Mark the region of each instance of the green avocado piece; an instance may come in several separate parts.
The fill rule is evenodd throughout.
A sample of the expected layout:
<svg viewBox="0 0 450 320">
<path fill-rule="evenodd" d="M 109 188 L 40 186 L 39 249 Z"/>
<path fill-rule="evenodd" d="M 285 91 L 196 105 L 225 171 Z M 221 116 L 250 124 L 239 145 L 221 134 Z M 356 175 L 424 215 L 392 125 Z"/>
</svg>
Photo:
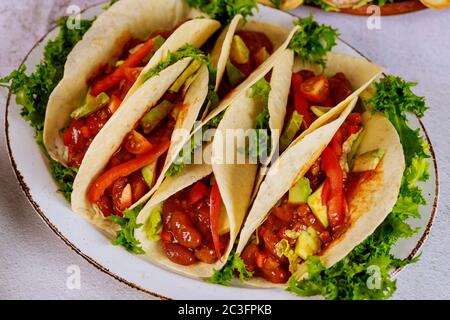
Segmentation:
<svg viewBox="0 0 450 320">
<path fill-rule="evenodd" d="M 288 202 L 296 204 L 306 203 L 308 198 L 311 194 L 312 191 L 310 187 L 310 183 L 308 178 L 304 177 L 303 177 L 299 180 L 298 180 L 294 186 L 290 188 Z"/>
<path fill-rule="evenodd" d="M 379 148 L 374 150 L 366 152 L 357 156 L 353 161 L 352 166 L 352 172 L 362 172 L 366 171 L 375 170 L 378 165 L 382 159 L 385 153 L 385 149 Z"/>
<path fill-rule="evenodd" d="M 241 83 L 245 76 L 238 68 L 233 65 L 229 59 L 228 60 L 226 65 L 226 69 L 229 82 L 232 87 L 236 87 L 239 83 Z"/>
<path fill-rule="evenodd" d="M 145 181 L 149 188 L 152 188 L 156 179 L 157 161 L 155 161 L 150 164 L 146 166 L 141 169 L 141 173 Z"/>
<path fill-rule="evenodd" d="M 250 58 L 250 52 L 248 48 L 245 44 L 241 37 L 238 35 L 234 35 L 231 46 L 230 52 L 230 56 L 233 61 L 239 64 L 244 64 L 248 62 Z"/>
<path fill-rule="evenodd" d="M 280 139 L 280 151 L 284 151 L 287 148 L 294 138 L 300 127 L 303 121 L 303 116 L 301 115 L 296 111 L 294 111 L 285 130 L 284 130 Z"/>
<path fill-rule="evenodd" d="M 164 99 L 161 103 L 154 107 L 142 118 L 141 123 L 142 128 L 143 126 L 144 133 L 148 134 L 149 133 L 170 113 L 174 105 L 170 102 Z"/>
<path fill-rule="evenodd" d="M 76 109 L 71 113 L 71 117 L 74 119 L 78 119 L 84 117 L 97 111 L 108 104 L 110 100 L 109 96 L 105 93 L 103 92 L 96 96 L 95 98 L 89 94 L 86 97 L 85 103 L 83 105 Z"/>
<path fill-rule="evenodd" d="M 326 229 L 329 225 L 328 217 L 327 206 L 322 204 L 322 197 L 323 183 L 313 194 L 308 197 L 307 202 L 313 213 L 316 217 L 322 224 Z"/>
<path fill-rule="evenodd" d="M 202 61 L 196 60 L 195 60 L 191 62 L 191 63 L 181 74 L 175 81 L 169 89 L 170 92 L 178 92 L 183 85 L 190 76 L 196 73 L 197 70 L 201 67 Z"/>
</svg>

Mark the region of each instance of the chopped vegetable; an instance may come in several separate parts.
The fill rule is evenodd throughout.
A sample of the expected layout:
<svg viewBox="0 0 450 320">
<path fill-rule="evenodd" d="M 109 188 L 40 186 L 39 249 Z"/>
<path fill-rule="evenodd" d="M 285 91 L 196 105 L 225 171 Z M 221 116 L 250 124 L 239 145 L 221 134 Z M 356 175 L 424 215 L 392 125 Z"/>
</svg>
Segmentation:
<svg viewBox="0 0 450 320">
<path fill-rule="evenodd" d="M 281 137 L 280 140 L 280 151 L 282 152 L 288 147 L 295 137 L 300 128 L 303 121 L 303 116 L 298 113 L 298 112 L 294 110 L 286 128 L 283 132 Z"/>
<path fill-rule="evenodd" d="M 305 98 L 301 92 L 301 86 L 303 82 L 302 76 L 297 73 L 292 75 L 292 89 L 294 93 L 294 105 L 295 109 L 303 118 L 303 122 L 306 128 L 310 126 L 314 121 L 312 116 L 309 110 L 309 105 Z"/>
<path fill-rule="evenodd" d="M 152 149 L 152 144 L 145 137 L 135 130 L 132 130 L 127 136 L 125 139 L 125 149 L 129 152 L 133 154 L 139 155 L 147 153 L 151 151 Z"/>
<path fill-rule="evenodd" d="M 234 66 L 230 60 L 228 59 L 226 66 L 227 77 L 229 82 L 232 87 L 235 87 L 239 85 L 245 78 L 245 74 L 242 73 L 238 68 Z"/>
<path fill-rule="evenodd" d="M 329 96 L 329 84 L 327 76 L 323 75 L 320 75 L 309 78 L 301 83 L 300 89 L 301 95 L 309 101 L 315 103 L 323 103 Z"/>
<path fill-rule="evenodd" d="M 166 152 L 170 145 L 170 141 L 165 141 L 151 149 L 153 150 L 146 154 L 138 156 L 138 157 L 114 167 L 106 171 L 99 177 L 93 182 L 88 191 L 88 198 L 91 203 L 95 203 L 99 201 L 105 190 L 113 184 L 118 178 L 125 177 L 151 163 L 157 160 L 162 154 Z"/>
<path fill-rule="evenodd" d="M 377 150 L 372 150 L 359 155 L 353 160 L 352 167 L 352 172 L 361 172 L 375 170 L 382 159 L 385 153 L 385 149 L 375 149 Z"/>
<path fill-rule="evenodd" d="M 301 177 L 295 184 L 295 185 L 290 188 L 289 193 L 288 201 L 291 203 L 297 204 L 306 203 L 308 198 L 311 194 L 312 191 L 310 185 L 309 179 L 305 177 Z"/>
<path fill-rule="evenodd" d="M 81 106 L 73 111 L 71 114 L 71 118 L 76 119 L 78 119 L 86 116 L 95 112 L 105 106 L 109 104 L 110 100 L 109 96 L 106 93 L 102 92 L 102 93 L 96 96 L 97 97 L 92 96 L 89 94 L 87 95 L 85 103 Z"/>
<path fill-rule="evenodd" d="M 171 112 L 174 107 L 174 104 L 167 100 L 164 100 L 156 106 L 150 109 L 150 111 L 144 115 L 144 116 L 141 120 L 141 125 L 145 134 L 148 134 L 153 131 L 164 118 Z"/>
<path fill-rule="evenodd" d="M 191 63 L 181 74 L 172 85 L 169 89 L 170 92 L 178 92 L 179 90 L 190 76 L 196 73 L 197 70 L 201 67 L 202 63 L 200 60 L 195 60 L 191 62 Z"/>
<path fill-rule="evenodd" d="M 234 35 L 232 41 L 230 51 L 230 57 L 233 62 L 240 64 L 245 64 L 249 62 L 250 56 L 250 52 L 248 48 L 245 44 L 241 37 L 238 35 Z"/>
</svg>

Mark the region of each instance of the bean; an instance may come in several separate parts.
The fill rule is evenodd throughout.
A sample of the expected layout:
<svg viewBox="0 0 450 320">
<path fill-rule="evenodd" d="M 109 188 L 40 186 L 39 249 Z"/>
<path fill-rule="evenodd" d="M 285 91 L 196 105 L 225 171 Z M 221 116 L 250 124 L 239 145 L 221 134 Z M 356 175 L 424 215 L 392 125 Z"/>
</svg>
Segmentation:
<svg viewBox="0 0 450 320">
<path fill-rule="evenodd" d="M 189 250 L 182 246 L 178 244 L 170 243 L 164 243 L 163 246 L 166 256 L 173 262 L 177 264 L 184 265 L 190 265 L 196 262 L 196 259 L 194 254 Z"/>
<path fill-rule="evenodd" d="M 212 249 L 206 246 L 201 246 L 200 248 L 195 251 L 195 257 L 199 260 L 205 263 L 210 264 L 211 264 L 217 261 L 217 257 L 215 251 Z"/>
<path fill-rule="evenodd" d="M 197 229 L 193 225 L 188 216 L 184 213 L 180 211 L 174 211 L 171 218 L 170 223 L 170 228 L 176 241 L 183 246 L 188 248 L 195 249 L 201 244 L 202 240 L 201 235 Z"/>
</svg>

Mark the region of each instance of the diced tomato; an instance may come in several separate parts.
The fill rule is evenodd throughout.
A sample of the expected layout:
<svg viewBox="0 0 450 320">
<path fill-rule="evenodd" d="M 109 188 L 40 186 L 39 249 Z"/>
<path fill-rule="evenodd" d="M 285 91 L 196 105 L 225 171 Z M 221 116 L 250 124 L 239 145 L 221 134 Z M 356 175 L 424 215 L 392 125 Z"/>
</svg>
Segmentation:
<svg viewBox="0 0 450 320">
<path fill-rule="evenodd" d="M 360 113 L 354 112 L 347 117 L 346 121 L 352 124 L 356 125 L 360 125 L 362 122 L 362 115 Z"/>
<path fill-rule="evenodd" d="M 309 105 L 308 103 L 302 94 L 300 89 L 303 82 L 303 80 L 300 74 L 292 74 L 292 89 L 294 93 L 294 106 L 296 111 L 303 116 L 303 127 L 308 128 L 312 123 L 314 121 L 309 109 Z"/>
<path fill-rule="evenodd" d="M 139 68 L 125 68 L 124 71 L 125 77 L 130 85 L 134 84 L 137 79 L 139 75 L 143 69 L 142 67 L 137 67 Z"/>
<path fill-rule="evenodd" d="M 188 204 L 191 205 L 195 204 L 203 198 L 209 196 L 210 190 L 205 184 L 200 181 L 196 183 L 195 183 L 191 189 L 189 190 L 188 199 Z"/>
<path fill-rule="evenodd" d="M 308 100 L 314 103 L 323 103 L 328 97 L 330 92 L 329 87 L 329 83 L 328 78 L 324 75 L 318 75 L 320 76 L 315 76 L 304 81 L 301 85 L 300 90 L 303 96 Z"/>
<path fill-rule="evenodd" d="M 154 147 L 153 147 L 151 151 L 127 162 L 121 164 L 117 166 L 111 168 L 105 172 L 93 182 L 88 191 L 88 197 L 89 201 L 93 203 L 97 202 L 104 193 L 105 190 L 116 181 L 119 177 L 125 177 L 147 165 L 157 160 L 160 156 L 166 152 L 170 145 L 170 141 L 166 141 Z"/>
<path fill-rule="evenodd" d="M 152 144 L 142 135 L 141 134 L 134 130 L 129 133 L 125 139 L 125 149 L 129 152 L 136 155 L 148 153 L 152 148 Z"/>
</svg>

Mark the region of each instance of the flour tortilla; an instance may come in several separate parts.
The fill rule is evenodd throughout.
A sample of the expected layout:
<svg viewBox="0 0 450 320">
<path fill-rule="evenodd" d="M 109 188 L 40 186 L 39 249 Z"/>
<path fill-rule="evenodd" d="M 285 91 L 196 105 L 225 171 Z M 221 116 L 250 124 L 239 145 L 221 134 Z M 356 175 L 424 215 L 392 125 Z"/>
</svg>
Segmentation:
<svg viewBox="0 0 450 320">
<path fill-rule="evenodd" d="M 131 38 L 145 38 L 154 31 L 174 29 L 183 21 L 204 15 L 192 9 L 182 0 L 121 0 L 113 5 L 96 19 L 81 41 L 76 45 L 67 58 L 63 78 L 51 94 L 47 108 L 44 127 L 44 144 L 50 156 L 57 161 L 63 164 L 67 164 L 67 149 L 63 142 L 62 131 L 71 122 L 70 114 L 81 104 L 87 93 L 88 88 L 87 83 L 89 79 L 100 67 L 113 61 L 125 44 Z M 200 47 L 220 26 L 219 22 L 207 18 L 190 20 L 181 25 L 166 41 L 163 45 L 154 55 L 128 94 L 125 100 L 142 84 L 145 73 L 163 59 L 169 50 L 174 51 L 187 43 Z"/>
<path fill-rule="evenodd" d="M 376 175 L 370 180 L 360 185 L 356 194 L 349 204 L 349 228 L 340 238 L 333 242 L 321 255 L 321 259 L 326 267 L 330 267 L 345 257 L 380 225 L 391 211 L 397 199 L 405 165 L 403 150 L 397 132 L 390 122 L 381 114 L 372 115 L 367 113 L 364 116 L 364 124 L 365 134 L 358 151 L 359 154 L 378 148 L 383 148 L 386 152 L 376 171 Z M 266 178 L 262 184 L 241 233 L 236 253 L 241 254 L 248 241 L 259 225 L 263 223 L 267 215 L 281 197 L 302 177 L 321 154 L 356 103 L 355 97 L 337 119 L 305 136 L 302 140 L 292 145 L 277 161 L 271 168 Z M 270 287 L 280 287 L 261 279 L 251 279 L 249 284 L 257 286 Z M 306 274 L 298 274 L 299 278 Z"/>
<path fill-rule="evenodd" d="M 111 118 L 93 141 L 85 156 L 85 160 L 82 164 L 75 179 L 72 195 L 72 208 L 75 212 L 79 213 L 103 230 L 112 235 L 117 230 L 117 226 L 106 220 L 96 206 L 90 203 L 87 197 L 87 192 L 91 184 L 103 171 L 112 156 L 121 145 L 125 136 L 133 129 L 137 121 L 152 107 L 157 103 L 170 86 L 191 62 L 192 58 L 185 58 L 164 70 L 158 75 L 146 81 L 131 95 Z M 200 69 L 198 76 L 189 88 L 184 99 L 184 106 L 177 119 L 175 129 L 183 129 L 188 132 L 191 130 L 207 95 L 209 78 L 207 69 L 204 64 Z M 136 206 L 148 199 L 162 181 L 165 173 L 183 145 L 186 137 L 181 135 L 182 130 L 174 130 L 164 166 L 162 171 L 153 188 L 132 207 Z"/>
<path fill-rule="evenodd" d="M 229 244 L 220 260 L 213 264 L 208 264 L 200 262 L 190 266 L 184 266 L 173 263 L 165 255 L 160 241 L 152 241 L 147 239 L 144 228 L 140 228 L 135 231 L 135 237 L 140 241 L 148 259 L 170 270 L 189 276 L 206 278 L 211 276 L 215 270 L 223 267 L 231 251 L 248 209 L 257 168 L 257 164 L 251 164 L 246 155 L 244 164 L 224 164 L 219 160 L 224 158 L 231 153 L 235 154 L 239 152 L 236 148 L 235 140 L 226 138 L 226 129 L 240 129 L 245 130 L 254 128 L 256 115 L 261 111 L 250 96 L 243 94 L 227 110 L 217 129 L 216 135 L 211 145 L 205 148 L 205 165 L 188 165 L 178 177 L 167 177 L 138 215 L 137 223 L 145 223 L 153 208 L 172 195 L 208 175 L 213 173 L 219 188 L 222 199 L 222 214 L 227 217 L 222 219 L 222 224 L 226 222 L 230 236 Z M 217 137 L 224 137 L 223 140 Z"/>
</svg>

